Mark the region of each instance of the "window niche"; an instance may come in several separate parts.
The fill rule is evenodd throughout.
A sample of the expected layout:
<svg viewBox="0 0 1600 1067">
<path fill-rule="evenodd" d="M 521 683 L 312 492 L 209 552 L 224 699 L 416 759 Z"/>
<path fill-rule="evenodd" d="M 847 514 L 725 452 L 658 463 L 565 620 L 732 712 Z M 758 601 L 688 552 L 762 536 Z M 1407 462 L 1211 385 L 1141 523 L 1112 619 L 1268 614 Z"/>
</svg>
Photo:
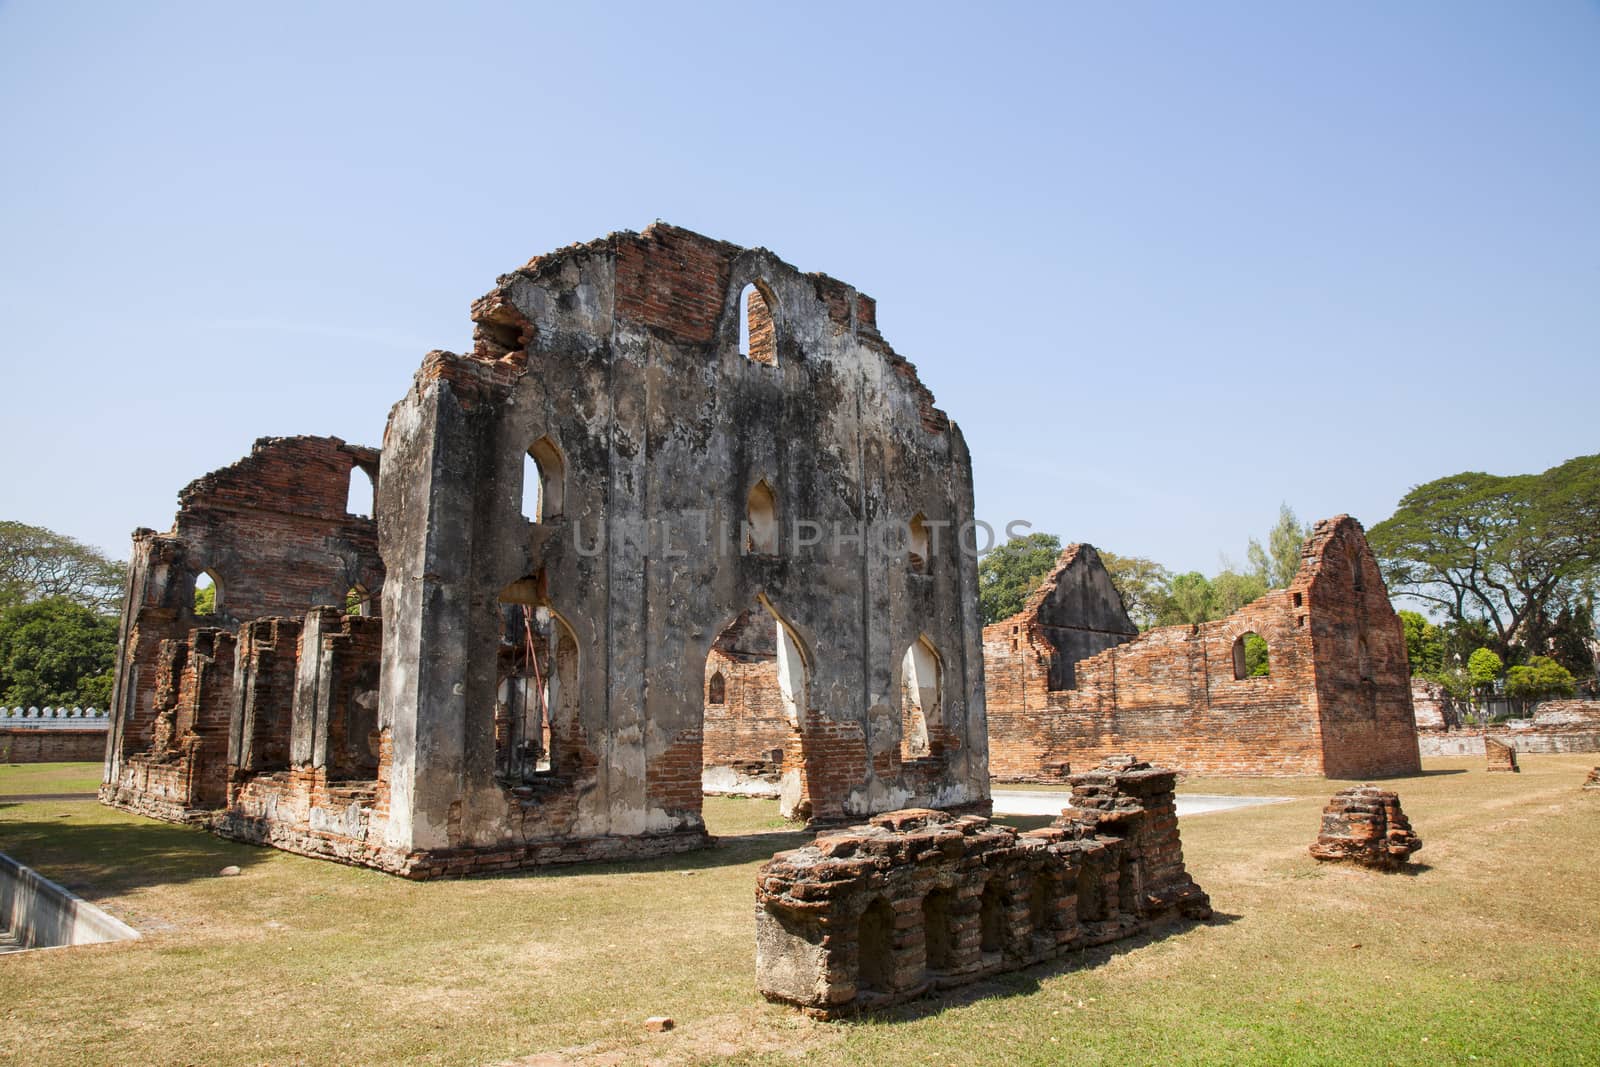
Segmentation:
<svg viewBox="0 0 1600 1067">
<path fill-rule="evenodd" d="M 524 461 L 522 515 L 529 521 L 537 523 L 549 521 L 561 517 L 564 509 L 565 465 L 561 452 L 547 435 L 536 440 L 528 449 Z"/>
<path fill-rule="evenodd" d="M 1232 655 L 1234 675 L 1235 679 L 1244 679 L 1270 676 L 1270 662 L 1268 646 L 1264 639 L 1254 632 L 1247 632 L 1238 637 L 1233 644 Z"/>
<path fill-rule="evenodd" d="M 779 530 L 776 495 L 770 485 L 763 479 L 753 487 L 747 499 L 747 511 L 744 529 L 744 546 L 746 554 L 767 555 L 777 555 L 779 546 Z"/>
<path fill-rule="evenodd" d="M 930 569 L 930 541 L 929 530 L 925 516 L 919 512 L 913 516 L 907 525 L 908 537 L 908 569 L 912 574 L 928 574 Z"/>
<path fill-rule="evenodd" d="M 197 616 L 215 616 L 223 614 L 223 585 L 219 577 L 212 571 L 206 570 L 197 575 L 194 586 L 193 613 Z"/>
<path fill-rule="evenodd" d="M 752 362 L 770 366 L 777 365 L 777 347 L 773 311 L 777 302 L 764 282 L 757 281 L 744 286 L 740 295 L 740 327 L 739 352 Z"/>
<path fill-rule="evenodd" d="M 901 738 L 900 755 L 902 761 L 929 758 L 933 755 L 933 736 L 942 724 L 941 713 L 941 669 L 938 655 L 926 638 L 919 638 L 906 650 L 901 663 Z"/>
<path fill-rule="evenodd" d="M 355 465 L 350 470 L 346 506 L 347 514 L 366 518 L 375 517 L 375 476 L 365 466 Z"/>
</svg>

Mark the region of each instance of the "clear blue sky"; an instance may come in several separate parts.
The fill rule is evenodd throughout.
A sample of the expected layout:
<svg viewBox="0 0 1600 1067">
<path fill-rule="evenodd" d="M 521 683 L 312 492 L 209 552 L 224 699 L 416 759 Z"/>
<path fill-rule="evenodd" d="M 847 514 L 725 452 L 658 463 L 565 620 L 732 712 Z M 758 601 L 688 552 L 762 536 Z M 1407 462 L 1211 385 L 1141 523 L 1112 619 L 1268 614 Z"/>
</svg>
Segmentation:
<svg viewBox="0 0 1600 1067">
<path fill-rule="evenodd" d="M 1282 500 L 1308 519 L 1347 511 L 1374 525 L 1410 486 L 1458 470 L 1533 471 L 1600 448 L 1600 5 L 1529 3 L 874 5 L 208 5 L 4 3 L 0 15 L 0 340 L 5 418 L 0 515 L 62 530 L 123 557 L 134 526 L 168 528 L 182 484 L 245 453 L 255 436 L 316 432 L 372 445 L 426 350 L 468 345 L 468 303 L 533 254 L 661 218 L 838 276 L 879 299 L 881 326 L 962 426 L 974 452 L 980 515 L 1207 572 L 1269 526 Z"/>
</svg>

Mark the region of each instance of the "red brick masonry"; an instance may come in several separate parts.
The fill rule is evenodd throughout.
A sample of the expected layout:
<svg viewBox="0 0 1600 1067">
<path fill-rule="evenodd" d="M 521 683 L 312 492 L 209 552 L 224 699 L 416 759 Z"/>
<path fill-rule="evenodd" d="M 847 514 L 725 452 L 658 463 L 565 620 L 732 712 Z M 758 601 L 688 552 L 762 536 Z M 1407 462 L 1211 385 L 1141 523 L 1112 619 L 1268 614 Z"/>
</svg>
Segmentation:
<svg viewBox="0 0 1600 1067">
<path fill-rule="evenodd" d="M 1186 772 L 1225 775 L 1320 775 L 1356 778 L 1419 773 L 1420 767 L 1404 635 L 1359 522 L 1346 515 L 1320 521 L 1302 548 L 1300 569 L 1289 588 L 1273 591 L 1219 622 L 1156 628 L 1136 637 L 1122 632 L 1116 612 L 1086 619 L 1052 608 L 1058 587 L 1094 588 L 1104 570 L 1090 546 L 1071 546 L 1023 611 L 983 630 L 991 773 L 1000 780 L 1058 781 L 1074 766 L 1091 765 L 1113 753 L 1134 750 Z M 1109 647 L 1062 669 L 1070 649 L 1061 638 L 1075 621 L 1099 635 Z M 1243 640 L 1252 632 L 1268 646 L 1270 674 L 1263 677 L 1243 676 Z"/>
<path fill-rule="evenodd" d="M 763 994 L 823 1019 L 896 1002 L 1144 932 L 1180 917 L 1209 919 L 1210 900 L 1185 871 L 1174 803 L 1175 772 L 1124 757 L 1073 779 L 1072 804 L 1051 827 L 1025 833 L 978 818 L 915 808 L 876 816 L 867 826 L 821 834 L 806 848 L 778 854 L 760 869 L 757 880 L 757 980 Z"/>
</svg>

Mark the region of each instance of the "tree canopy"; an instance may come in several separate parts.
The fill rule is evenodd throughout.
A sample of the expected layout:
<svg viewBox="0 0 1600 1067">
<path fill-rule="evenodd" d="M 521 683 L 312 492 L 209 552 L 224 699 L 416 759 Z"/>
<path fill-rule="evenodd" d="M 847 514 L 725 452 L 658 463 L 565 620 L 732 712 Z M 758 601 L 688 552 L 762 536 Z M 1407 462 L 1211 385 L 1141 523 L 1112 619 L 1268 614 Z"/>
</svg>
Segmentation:
<svg viewBox="0 0 1600 1067">
<path fill-rule="evenodd" d="M 1020 611 L 1027 598 L 1051 570 L 1062 548 L 1060 538 L 1049 533 L 1035 532 L 1019 538 L 1013 538 L 984 555 L 978 566 L 978 576 L 980 607 L 984 624 L 996 622 Z"/>
<path fill-rule="evenodd" d="M 66 598 L 54 597 L 19 605 L 0 612 L 0 702 L 12 706 L 84 706 L 107 707 L 110 701 L 118 625 L 112 620 Z"/>
<path fill-rule="evenodd" d="M 74 539 L 47 529 L 13 521 L 0 521 L 0 609 L 13 605 L 55 598 L 64 598 L 82 605 L 95 613 L 117 613 L 122 599 L 126 565 L 109 559 L 100 552 Z"/>
<path fill-rule="evenodd" d="M 1146 629 L 1155 624 L 1157 616 L 1167 596 L 1167 589 L 1172 577 L 1165 567 L 1153 561 L 1139 557 L 1118 555 L 1100 550 L 1099 555 L 1111 581 L 1121 597 L 1130 620 L 1141 629 Z"/>
<path fill-rule="evenodd" d="M 1600 569 L 1600 457 L 1578 457 L 1537 475 L 1498 476 L 1475 472 L 1457 474 L 1416 487 L 1403 498 L 1395 514 L 1369 531 L 1369 540 L 1379 558 L 1390 592 L 1431 604 L 1453 621 L 1484 620 L 1490 631 L 1490 646 L 1504 659 L 1518 659 L 1519 649 L 1544 652 L 1561 626 L 1562 614 L 1591 603 Z"/>
</svg>

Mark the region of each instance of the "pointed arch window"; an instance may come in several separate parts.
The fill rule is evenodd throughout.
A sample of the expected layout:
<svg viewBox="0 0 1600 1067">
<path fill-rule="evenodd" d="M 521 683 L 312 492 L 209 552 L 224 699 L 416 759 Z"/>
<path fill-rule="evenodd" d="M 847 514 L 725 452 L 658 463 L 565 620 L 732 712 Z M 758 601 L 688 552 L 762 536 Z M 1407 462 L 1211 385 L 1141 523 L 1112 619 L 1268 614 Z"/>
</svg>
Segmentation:
<svg viewBox="0 0 1600 1067">
<path fill-rule="evenodd" d="M 548 436 L 542 436 L 529 447 L 524 464 L 522 511 L 523 516 L 533 522 L 544 522 L 561 517 L 564 508 L 565 464 L 560 450 Z"/>
<path fill-rule="evenodd" d="M 770 289 L 760 280 L 743 286 L 740 296 L 740 353 L 753 362 L 773 366 L 777 365 L 777 343 L 772 309 L 777 305 Z"/>
<path fill-rule="evenodd" d="M 750 554 L 776 555 L 778 551 L 779 533 L 776 495 L 768 483 L 763 479 L 753 487 L 747 500 L 747 512 L 744 542 L 746 552 Z"/>
</svg>

